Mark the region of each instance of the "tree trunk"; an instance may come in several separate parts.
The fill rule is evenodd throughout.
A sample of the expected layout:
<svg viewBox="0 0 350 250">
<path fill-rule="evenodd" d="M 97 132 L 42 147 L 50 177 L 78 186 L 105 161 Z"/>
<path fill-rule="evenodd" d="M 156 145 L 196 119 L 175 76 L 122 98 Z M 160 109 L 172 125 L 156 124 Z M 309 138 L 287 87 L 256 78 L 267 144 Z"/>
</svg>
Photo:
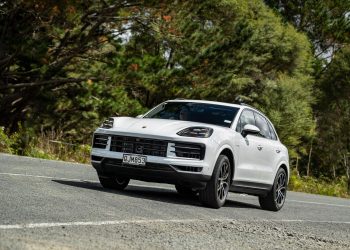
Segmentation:
<svg viewBox="0 0 350 250">
<path fill-rule="evenodd" d="M 349 171 L 350 166 L 348 165 L 348 161 L 347 157 L 348 158 L 347 154 L 344 154 L 344 166 L 346 171 L 347 181 L 347 191 L 349 195 L 350 193 L 350 169 Z"/>
<path fill-rule="evenodd" d="M 298 168 L 298 164 L 299 158 L 297 155 L 296 162 L 296 169 L 298 177 L 300 177 L 299 171 Z"/>
<path fill-rule="evenodd" d="M 311 140 L 311 144 L 309 154 L 307 168 L 307 176 L 310 176 L 310 170 L 311 158 L 312 152 L 313 140 Z"/>
</svg>

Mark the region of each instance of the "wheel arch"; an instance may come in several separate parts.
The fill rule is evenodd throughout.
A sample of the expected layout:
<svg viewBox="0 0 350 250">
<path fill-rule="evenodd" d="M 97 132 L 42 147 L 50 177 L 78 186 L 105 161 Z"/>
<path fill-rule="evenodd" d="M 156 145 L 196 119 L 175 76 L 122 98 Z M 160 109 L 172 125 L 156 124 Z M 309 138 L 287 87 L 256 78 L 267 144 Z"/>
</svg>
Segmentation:
<svg viewBox="0 0 350 250">
<path fill-rule="evenodd" d="M 225 148 L 220 149 L 219 154 L 216 156 L 219 157 L 219 155 L 223 155 L 227 156 L 230 162 L 231 174 L 231 178 L 230 176 L 231 183 L 232 181 L 234 176 L 235 164 L 234 155 L 232 149 L 228 147 L 223 147 Z"/>
<path fill-rule="evenodd" d="M 287 179 L 289 183 L 290 173 L 289 168 L 285 162 L 281 162 L 283 163 L 280 163 L 278 169 L 277 167 L 277 171 L 281 168 L 285 170 L 287 175 Z"/>
</svg>

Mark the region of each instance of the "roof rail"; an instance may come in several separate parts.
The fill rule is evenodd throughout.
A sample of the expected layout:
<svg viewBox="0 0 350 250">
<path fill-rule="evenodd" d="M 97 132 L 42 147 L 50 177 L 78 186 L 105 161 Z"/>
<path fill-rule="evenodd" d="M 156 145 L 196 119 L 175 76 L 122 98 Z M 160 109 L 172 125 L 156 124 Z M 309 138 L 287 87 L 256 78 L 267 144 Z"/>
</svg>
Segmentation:
<svg viewBox="0 0 350 250">
<path fill-rule="evenodd" d="M 249 107 L 263 114 L 264 113 L 257 108 L 251 105 L 249 105 L 245 103 L 240 103 L 240 105 L 244 106 Z"/>
<path fill-rule="evenodd" d="M 186 100 L 186 98 L 175 98 L 175 100 Z"/>
<path fill-rule="evenodd" d="M 256 108 L 248 104 L 242 102 L 241 104 L 240 102 L 240 105 L 250 107 L 256 109 Z"/>
</svg>

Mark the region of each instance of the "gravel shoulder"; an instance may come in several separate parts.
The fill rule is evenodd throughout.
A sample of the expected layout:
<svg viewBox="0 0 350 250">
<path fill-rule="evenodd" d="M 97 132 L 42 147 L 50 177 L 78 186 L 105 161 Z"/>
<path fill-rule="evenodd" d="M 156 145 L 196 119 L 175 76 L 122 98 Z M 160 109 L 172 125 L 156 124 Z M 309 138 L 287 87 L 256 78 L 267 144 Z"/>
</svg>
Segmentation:
<svg viewBox="0 0 350 250">
<path fill-rule="evenodd" d="M 323 232 L 315 231 L 313 227 L 305 227 L 305 223 L 278 223 L 272 222 L 212 221 L 203 221 L 201 222 L 180 222 L 130 223 L 100 227 L 91 226 L 83 227 L 67 227 L 63 226 L 58 228 L 32 229 L 16 230 L 15 234 L 9 230 L 1 233 L 1 249 L 123 249 L 284 249 L 350 249 L 350 242 L 341 236 L 332 234 L 324 237 Z M 350 235 L 349 227 L 343 229 L 345 234 Z M 331 229 L 333 225 L 322 225 Z"/>
</svg>

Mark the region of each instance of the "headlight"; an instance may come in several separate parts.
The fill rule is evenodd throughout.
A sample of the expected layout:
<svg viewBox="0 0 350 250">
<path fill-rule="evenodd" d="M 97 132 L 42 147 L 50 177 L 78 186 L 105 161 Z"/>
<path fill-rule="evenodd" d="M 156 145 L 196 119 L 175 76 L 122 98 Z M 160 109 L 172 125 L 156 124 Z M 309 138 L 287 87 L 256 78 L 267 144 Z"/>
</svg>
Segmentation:
<svg viewBox="0 0 350 250">
<path fill-rule="evenodd" d="M 194 137 L 203 138 L 207 138 L 211 136 L 213 132 L 213 130 L 212 128 L 204 127 L 190 127 L 185 129 L 184 129 L 178 132 L 177 135 L 181 136 Z"/>
<path fill-rule="evenodd" d="M 108 129 L 112 128 L 114 123 L 114 119 L 113 118 L 109 118 L 107 119 L 102 123 L 101 127 L 107 129 Z"/>
</svg>

